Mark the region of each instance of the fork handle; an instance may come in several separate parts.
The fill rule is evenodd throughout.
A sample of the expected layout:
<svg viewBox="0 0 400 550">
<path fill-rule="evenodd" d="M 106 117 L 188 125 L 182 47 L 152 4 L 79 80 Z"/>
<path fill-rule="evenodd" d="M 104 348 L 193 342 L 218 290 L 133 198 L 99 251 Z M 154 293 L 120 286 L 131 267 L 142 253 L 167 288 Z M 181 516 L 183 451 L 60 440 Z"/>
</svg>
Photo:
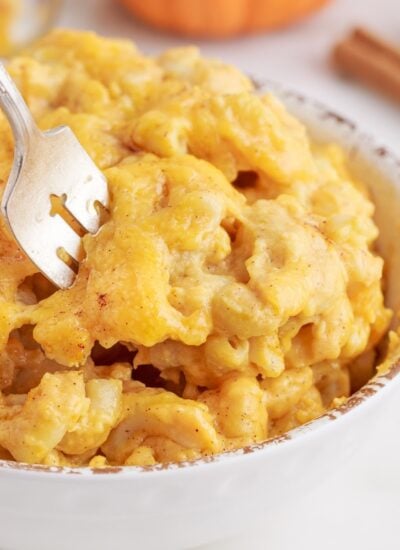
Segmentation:
<svg viewBox="0 0 400 550">
<path fill-rule="evenodd" d="M 29 109 L 16 86 L 3 64 L 0 63 L 0 106 L 7 118 L 11 126 L 14 135 L 16 152 L 24 153 L 27 148 L 29 140 L 40 133 Z"/>
<path fill-rule="evenodd" d="M 0 207 L 1 212 L 7 217 L 7 206 L 9 198 L 14 188 L 25 157 L 29 147 L 41 133 L 36 124 L 28 107 L 18 89 L 3 64 L 0 63 L 0 106 L 8 120 L 12 129 L 14 140 L 14 159 L 11 171 L 6 185 L 4 189 Z"/>
</svg>

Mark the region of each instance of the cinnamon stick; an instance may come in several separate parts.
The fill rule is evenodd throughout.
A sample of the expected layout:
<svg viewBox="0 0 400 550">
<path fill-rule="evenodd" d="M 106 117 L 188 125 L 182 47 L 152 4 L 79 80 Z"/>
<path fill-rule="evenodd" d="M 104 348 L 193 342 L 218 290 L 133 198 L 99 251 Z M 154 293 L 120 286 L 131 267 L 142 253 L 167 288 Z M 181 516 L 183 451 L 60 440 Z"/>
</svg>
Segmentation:
<svg viewBox="0 0 400 550">
<path fill-rule="evenodd" d="M 343 74 L 354 77 L 374 89 L 383 93 L 396 101 L 400 102 L 400 49 L 363 28 L 355 28 L 352 33 L 335 47 L 332 54 L 333 60 L 336 66 Z"/>
</svg>

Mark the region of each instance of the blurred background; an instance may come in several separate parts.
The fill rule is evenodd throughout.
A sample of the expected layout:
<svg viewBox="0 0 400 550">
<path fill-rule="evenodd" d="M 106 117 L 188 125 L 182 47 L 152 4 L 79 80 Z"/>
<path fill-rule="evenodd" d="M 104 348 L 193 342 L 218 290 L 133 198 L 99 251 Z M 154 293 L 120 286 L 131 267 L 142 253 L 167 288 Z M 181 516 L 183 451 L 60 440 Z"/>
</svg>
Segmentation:
<svg viewBox="0 0 400 550">
<path fill-rule="evenodd" d="M 275 80 L 326 103 L 356 122 L 364 129 L 392 147 L 400 149 L 400 102 L 390 102 L 353 80 L 341 77 L 333 68 L 330 59 L 332 47 L 355 27 L 364 27 L 385 40 L 400 46 L 400 0 L 81 0 L 0 0 L 0 49 L 4 49 L 4 21 L 7 26 L 7 15 L 16 7 L 13 41 L 19 43 L 54 25 L 93 30 L 108 36 L 120 36 L 132 39 L 146 53 L 155 54 L 169 47 L 198 43 L 206 56 L 216 57 L 234 64 L 261 82 L 266 79 Z"/>
<path fill-rule="evenodd" d="M 266 79 L 277 81 L 328 104 L 395 149 L 400 150 L 400 102 L 389 101 L 353 79 L 343 78 L 333 67 L 330 59 L 332 48 L 355 27 L 363 27 L 375 33 L 382 39 L 400 47 L 400 0 L 0 0 L 0 49 L 4 51 L 5 30 L 4 25 L 8 25 L 7 14 L 17 22 L 13 27 L 13 42 L 18 44 L 53 25 L 83 29 L 90 29 L 105 35 L 131 38 L 145 53 L 156 54 L 166 48 L 196 43 L 200 46 L 204 55 L 218 58 L 236 65 L 260 82 Z M 400 72 L 397 77 L 400 91 Z M 11 13 L 16 6 L 16 15 Z M 398 63 L 400 71 L 400 52 Z"/>
</svg>

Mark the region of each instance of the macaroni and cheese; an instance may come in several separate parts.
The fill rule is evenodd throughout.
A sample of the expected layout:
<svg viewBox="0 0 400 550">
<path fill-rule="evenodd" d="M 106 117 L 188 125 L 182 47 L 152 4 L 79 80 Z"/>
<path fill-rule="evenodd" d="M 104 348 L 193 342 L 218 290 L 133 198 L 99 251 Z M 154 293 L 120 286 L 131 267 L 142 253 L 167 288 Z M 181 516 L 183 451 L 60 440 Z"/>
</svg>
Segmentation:
<svg viewBox="0 0 400 550">
<path fill-rule="evenodd" d="M 172 49 L 155 59 L 143 56 L 131 42 L 100 38 L 94 34 L 55 30 L 27 51 L 10 61 L 9 68 L 42 129 L 68 124 L 108 179 L 112 202 L 97 236 L 84 235 L 85 256 L 73 287 L 64 291 L 53 288 L 19 250 L 2 220 L 0 234 L 0 458 L 49 465 L 144 465 L 193 459 L 262 441 L 308 422 L 344 400 L 373 374 L 376 346 L 387 330 L 392 313 L 383 304 L 381 258 L 372 251 L 378 231 L 372 219 L 374 208 L 365 188 L 349 174 L 343 152 L 335 145 L 318 146 L 311 143 L 304 128 L 272 95 L 257 95 L 250 80 L 231 66 L 202 58 L 195 47 Z M 4 187 L 13 161 L 12 135 L 4 117 L 0 119 L 0 181 Z"/>
</svg>

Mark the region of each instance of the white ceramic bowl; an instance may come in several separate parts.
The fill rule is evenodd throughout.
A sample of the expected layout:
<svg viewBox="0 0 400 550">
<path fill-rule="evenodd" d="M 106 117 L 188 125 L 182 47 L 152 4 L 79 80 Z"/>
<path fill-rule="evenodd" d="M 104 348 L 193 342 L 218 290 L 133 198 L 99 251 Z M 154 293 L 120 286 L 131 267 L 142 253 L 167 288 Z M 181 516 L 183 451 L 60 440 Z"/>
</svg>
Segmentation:
<svg viewBox="0 0 400 550">
<path fill-rule="evenodd" d="M 387 402 L 394 399 L 400 390 L 400 364 L 394 364 L 388 373 L 375 379 L 351 397 L 347 404 L 282 437 L 241 450 L 188 464 L 152 467 L 145 469 L 130 467 L 93 471 L 89 469 L 73 470 L 20 465 L 0 461 L 0 550 L 117 550 L 125 548 L 175 550 L 194 547 L 229 537 L 257 522 L 263 522 L 267 533 L 274 529 L 276 515 L 290 502 L 296 501 L 301 515 L 302 496 L 333 471 L 338 472 L 349 458 L 361 452 L 365 443 L 383 422 Z M 283 100 L 289 109 L 306 124 L 314 140 L 339 142 L 349 152 L 353 172 L 369 185 L 376 205 L 376 220 L 380 229 L 379 249 L 387 262 L 387 302 L 397 309 L 400 305 L 400 273 L 400 240 L 393 237 L 394 228 L 399 230 L 400 210 L 400 163 L 393 155 L 357 131 L 354 125 L 319 104 L 274 85 L 273 89 Z"/>
</svg>

